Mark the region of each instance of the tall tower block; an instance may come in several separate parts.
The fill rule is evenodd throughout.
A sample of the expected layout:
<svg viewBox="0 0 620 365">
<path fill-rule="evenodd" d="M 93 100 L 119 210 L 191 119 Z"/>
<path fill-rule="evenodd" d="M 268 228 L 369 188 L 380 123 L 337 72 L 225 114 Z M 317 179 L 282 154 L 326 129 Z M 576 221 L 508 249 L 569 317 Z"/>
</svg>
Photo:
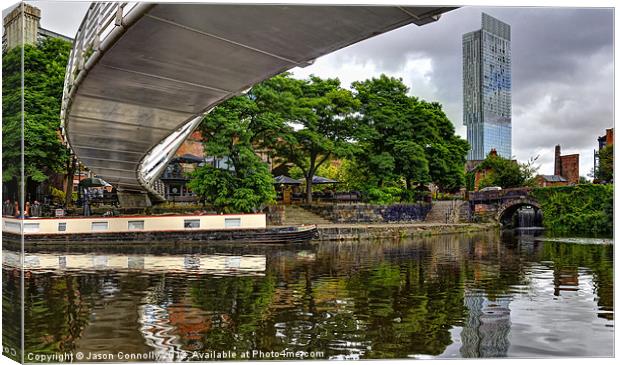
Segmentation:
<svg viewBox="0 0 620 365">
<path fill-rule="evenodd" d="M 483 160 L 493 148 L 501 157 L 510 158 L 512 154 L 511 131 L 511 34 L 510 25 L 483 13 L 482 18 L 482 29 L 464 34 L 462 41 L 463 63 L 463 122 L 467 129 L 467 139 L 471 146 L 468 156 L 468 160 Z"/>
</svg>

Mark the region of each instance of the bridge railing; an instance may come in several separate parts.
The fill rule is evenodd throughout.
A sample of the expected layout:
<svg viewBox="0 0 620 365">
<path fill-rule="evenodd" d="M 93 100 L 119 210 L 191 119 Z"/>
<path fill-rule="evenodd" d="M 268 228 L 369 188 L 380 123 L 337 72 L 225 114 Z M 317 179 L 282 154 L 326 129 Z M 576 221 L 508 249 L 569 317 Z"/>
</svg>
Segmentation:
<svg viewBox="0 0 620 365">
<path fill-rule="evenodd" d="M 124 30 L 128 26 L 133 22 L 131 15 L 136 15 L 132 18 L 138 18 L 138 14 L 147 10 L 150 5 L 145 3 L 117 2 L 94 2 L 90 6 L 76 34 L 69 57 L 65 75 L 61 108 L 61 133 L 64 141 L 71 149 L 71 144 L 66 129 L 66 114 L 76 90 L 88 69 L 100 58 L 102 54 Z M 143 182 L 147 183 L 146 189 L 163 200 L 163 183 L 157 179 L 157 175 L 151 173 Z"/>
<path fill-rule="evenodd" d="M 91 4 L 77 32 L 74 40 L 73 47 L 70 53 L 66 70 L 64 82 L 63 95 L 61 111 L 61 130 L 66 141 L 64 128 L 65 116 L 65 112 L 71 100 L 72 91 L 76 85 L 76 80 L 79 75 L 95 52 L 99 50 L 103 40 L 107 38 L 114 29 L 122 26 L 123 17 L 137 5 L 137 3 L 119 2 L 96 2 Z"/>
</svg>

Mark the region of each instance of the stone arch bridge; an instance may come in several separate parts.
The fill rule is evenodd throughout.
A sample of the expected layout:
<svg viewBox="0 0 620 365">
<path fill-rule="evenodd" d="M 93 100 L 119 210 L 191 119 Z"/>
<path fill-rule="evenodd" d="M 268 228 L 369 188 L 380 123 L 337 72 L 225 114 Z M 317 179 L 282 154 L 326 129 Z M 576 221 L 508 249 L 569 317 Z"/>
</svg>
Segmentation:
<svg viewBox="0 0 620 365">
<path fill-rule="evenodd" d="M 542 212 L 540 204 L 531 194 L 532 188 L 511 188 L 497 191 L 470 192 L 468 198 L 471 215 L 477 220 L 489 221 L 489 220 L 498 222 L 504 225 L 511 225 L 518 210 L 524 207 L 532 208 L 537 216 L 542 218 Z"/>
</svg>

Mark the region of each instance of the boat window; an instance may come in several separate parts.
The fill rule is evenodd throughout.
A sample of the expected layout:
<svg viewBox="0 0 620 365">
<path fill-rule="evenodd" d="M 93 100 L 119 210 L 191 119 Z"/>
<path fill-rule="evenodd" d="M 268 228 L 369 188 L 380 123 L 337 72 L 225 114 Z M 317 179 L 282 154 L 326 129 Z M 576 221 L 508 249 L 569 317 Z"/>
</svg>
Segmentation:
<svg viewBox="0 0 620 365">
<path fill-rule="evenodd" d="M 129 221 L 128 224 L 128 229 L 131 230 L 144 230 L 144 220 L 140 220 L 138 221 Z"/>
<path fill-rule="evenodd" d="M 65 222 L 60 222 L 62 223 L 58 223 L 58 231 L 66 231 L 67 225 L 67 223 Z"/>
<path fill-rule="evenodd" d="M 239 218 L 225 218 L 225 227 L 240 227 L 241 225 L 241 219 Z"/>
<path fill-rule="evenodd" d="M 5 222 L 5 226 L 7 229 L 8 230 L 19 231 L 21 230 L 21 226 L 20 223 L 16 222 L 12 222 L 8 221 L 10 222 Z"/>
<path fill-rule="evenodd" d="M 35 232 L 39 232 L 40 226 L 40 224 L 38 223 L 24 223 L 24 232 L 31 232 L 29 233 Z"/>
<path fill-rule="evenodd" d="M 91 231 L 100 231 L 107 230 L 108 228 L 108 222 L 92 222 L 91 225 Z"/>
<path fill-rule="evenodd" d="M 200 220 L 198 219 L 188 219 L 184 220 L 184 228 L 200 228 Z"/>
</svg>

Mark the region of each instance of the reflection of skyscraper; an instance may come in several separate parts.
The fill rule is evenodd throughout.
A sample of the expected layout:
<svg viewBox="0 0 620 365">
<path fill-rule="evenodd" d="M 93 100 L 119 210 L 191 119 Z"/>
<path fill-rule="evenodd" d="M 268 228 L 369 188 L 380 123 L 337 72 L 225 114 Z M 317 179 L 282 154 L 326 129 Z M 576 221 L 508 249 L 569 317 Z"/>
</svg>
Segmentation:
<svg viewBox="0 0 620 365">
<path fill-rule="evenodd" d="M 463 52 L 463 121 L 467 128 L 467 139 L 471 146 L 468 156 L 468 160 L 483 160 L 492 149 L 496 149 L 499 155 L 506 158 L 511 158 L 511 69 L 510 26 L 488 15 L 482 13 L 482 29 L 464 34 L 462 42 Z"/>
<path fill-rule="evenodd" d="M 499 297 L 494 301 L 489 300 L 482 292 L 470 291 L 466 289 L 465 292 L 464 303 L 468 310 L 468 316 L 461 332 L 461 343 L 460 354 L 465 358 L 490 357 L 506 357 L 510 344 L 508 340 L 511 325 L 509 304 L 511 299 L 507 297 Z"/>
</svg>

